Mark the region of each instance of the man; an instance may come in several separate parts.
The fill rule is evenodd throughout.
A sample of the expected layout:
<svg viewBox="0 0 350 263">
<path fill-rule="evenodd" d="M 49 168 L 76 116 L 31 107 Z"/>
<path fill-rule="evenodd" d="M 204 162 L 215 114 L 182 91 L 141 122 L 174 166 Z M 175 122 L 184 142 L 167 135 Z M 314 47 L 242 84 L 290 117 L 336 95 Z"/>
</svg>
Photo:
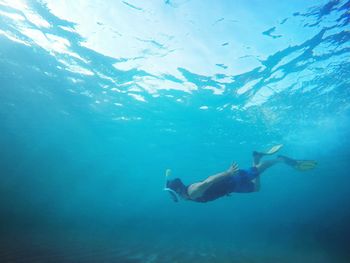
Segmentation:
<svg viewBox="0 0 350 263">
<path fill-rule="evenodd" d="M 171 180 L 167 179 L 170 175 L 170 169 L 166 171 L 166 186 L 163 190 L 167 191 L 175 202 L 179 202 L 179 197 L 183 199 L 198 202 L 205 202 L 212 201 L 218 198 L 228 195 L 233 192 L 238 193 L 250 193 L 259 191 L 260 181 L 260 175 L 269 168 L 278 163 L 284 163 L 300 171 L 304 171 L 312 169 L 317 165 L 316 161 L 310 160 L 297 160 L 281 155 L 274 159 L 263 161 L 260 160 L 265 156 L 274 154 L 280 150 L 283 145 L 276 145 L 266 152 L 253 151 L 253 166 L 247 169 L 239 169 L 237 164 L 233 163 L 227 171 L 211 176 L 200 182 L 193 183 L 187 186 L 178 178 Z"/>
</svg>

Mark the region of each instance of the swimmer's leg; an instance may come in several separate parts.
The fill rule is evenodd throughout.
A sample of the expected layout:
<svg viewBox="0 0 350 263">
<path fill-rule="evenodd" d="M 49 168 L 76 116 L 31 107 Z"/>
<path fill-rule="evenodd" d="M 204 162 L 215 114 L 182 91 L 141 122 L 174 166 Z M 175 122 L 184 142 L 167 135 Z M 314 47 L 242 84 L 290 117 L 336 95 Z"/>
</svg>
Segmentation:
<svg viewBox="0 0 350 263">
<path fill-rule="evenodd" d="M 260 175 L 269 168 L 275 165 L 276 164 L 281 163 L 285 163 L 285 161 L 281 158 L 277 157 L 277 158 L 271 160 L 267 160 L 259 163 L 259 164 L 255 166 L 257 168 L 259 175 Z"/>
<path fill-rule="evenodd" d="M 317 166 L 317 162 L 313 160 L 295 160 L 291 158 L 284 156 L 279 156 L 276 158 L 271 160 L 267 160 L 259 163 L 259 164 L 255 166 L 260 174 L 262 173 L 269 168 L 279 163 L 283 163 L 294 168 L 299 171 L 307 171 L 313 169 Z"/>
<path fill-rule="evenodd" d="M 254 151 L 253 154 L 253 166 L 255 167 L 259 165 L 261 160 L 263 156 L 270 155 L 272 155 L 279 151 L 283 146 L 284 145 L 280 144 L 272 147 L 272 148 L 265 152 L 260 152 Z"/>
</svg>

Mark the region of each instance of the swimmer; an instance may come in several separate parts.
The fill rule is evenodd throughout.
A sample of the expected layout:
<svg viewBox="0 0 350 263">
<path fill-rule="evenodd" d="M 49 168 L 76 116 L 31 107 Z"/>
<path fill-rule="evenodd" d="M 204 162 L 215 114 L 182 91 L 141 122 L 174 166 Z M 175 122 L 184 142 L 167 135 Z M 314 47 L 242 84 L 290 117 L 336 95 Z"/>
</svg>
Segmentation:
<svg viewBox="0 0 350 263">
<path fill-rule="evenodd" d="M 187 186 L 178 178 L 167 180 L 171 173 L 169 169 L 166 172 L 166 181 L 164 190 L 168 192 L 173 200 L 177 203 L 180 199 L 197 202 L 208 202 L 230 194 L 231 193 L 245 193 L 258 192 L 260 189 L 260 175 L 268 169 L 276 164 L 282 163 L 292 167 L 299 171 L 305 171 L 313 169 L 317 164 L 317 162 L 312 160 L 295 160 L 285 156 L 279 155 L 274 159 L 262 161 L 262 157 L 272 155 L 281 149 L 283 145 L 274 145 L 270 150 L 263 152 L 253 151 L 253 166 L 247 169 L 239 169 L 238 165 L 234 162 L 226 171 L 210 176 L 202 181 L 193 183 Z"/>
</svg>

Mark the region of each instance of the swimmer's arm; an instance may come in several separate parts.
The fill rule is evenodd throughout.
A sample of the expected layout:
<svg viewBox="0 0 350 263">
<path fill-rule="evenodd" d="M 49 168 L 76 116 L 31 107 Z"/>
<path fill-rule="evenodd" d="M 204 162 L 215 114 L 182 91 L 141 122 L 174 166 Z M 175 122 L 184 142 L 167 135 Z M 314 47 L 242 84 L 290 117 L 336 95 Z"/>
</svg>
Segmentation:
<svg viewBox="0 0 350 263">
<path fill-rule="evenodd" d="M 227 171 L 210 176 L 208 178 L 201 182 L 191 184 L 188 188 L 188 195 L 189 195 L 191 199 L 195 199 L 201 196 L 210 186 L 226 177 L 227 176 L 231 176 L 237 173 L 239 169 L 237 164 L 233 163 Z"/>
<path fill-rule="evenodd" d="M 209 185 L 209 186 L 218 181 L 219 181 L 227 176 L 229 176 L 233 175 L 237 173 L 239 169 L 237 164 L 235 163 L 233 163 L 227 171 L 223 172 L 210 176 L 202 182 L 205 185 Z"/>
</svg>

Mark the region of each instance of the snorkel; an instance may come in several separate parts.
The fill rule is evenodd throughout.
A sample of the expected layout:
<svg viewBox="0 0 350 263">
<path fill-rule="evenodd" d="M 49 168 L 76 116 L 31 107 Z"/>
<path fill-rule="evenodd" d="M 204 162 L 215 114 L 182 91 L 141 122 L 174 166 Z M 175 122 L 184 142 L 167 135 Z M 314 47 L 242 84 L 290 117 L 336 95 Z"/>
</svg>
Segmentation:
<svg viewBox="0 0 350 263">
<path fill-rule="evenodd" d="M 178 202 L 179 200 L 178 194 L 175 191 L 168 187 L 168 177 L 171 176 L 171 171 L 170 169 L 166 169 L 165 174 L 165 185 L 163 190 L 169 193 L 169 194 L 171 198 L 174 202 Z"/>
</svg>

